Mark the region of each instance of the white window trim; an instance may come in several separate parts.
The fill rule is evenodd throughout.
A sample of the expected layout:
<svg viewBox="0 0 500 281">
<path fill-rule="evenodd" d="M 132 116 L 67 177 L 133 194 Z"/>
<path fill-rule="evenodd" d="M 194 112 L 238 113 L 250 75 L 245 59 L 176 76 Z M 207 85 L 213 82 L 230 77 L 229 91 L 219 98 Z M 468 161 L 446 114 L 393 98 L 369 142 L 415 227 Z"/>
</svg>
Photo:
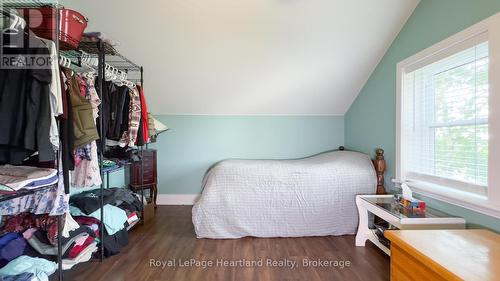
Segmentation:
<svg viewBox="0 0 500 281">
<path fill-rule="evenodd" d="M 408 184 L 414 192 L 435 199 L 498 218 L 500 218 L 500 13 L 482 21 L 404 60 L 397 64 L 396 107 L 396 181 L 405 181 L 402 171 L 404 162 L 402 148 L 402 120 L 403 116 L 401 112 L 402 104 L 402 97 L 403 76 L 409 67 L 413 67 L 418 63 L 422 63 L 431 57 L 441 53 L 466 40 L 484 33 L 488 35 L 489 49 L 489 81 L 490 85 L 489 104 L 489 137 L 488 184 L 487 197 L 480 196 L 444 187 L 422 182 L 414 181 Z"/>
</svg>

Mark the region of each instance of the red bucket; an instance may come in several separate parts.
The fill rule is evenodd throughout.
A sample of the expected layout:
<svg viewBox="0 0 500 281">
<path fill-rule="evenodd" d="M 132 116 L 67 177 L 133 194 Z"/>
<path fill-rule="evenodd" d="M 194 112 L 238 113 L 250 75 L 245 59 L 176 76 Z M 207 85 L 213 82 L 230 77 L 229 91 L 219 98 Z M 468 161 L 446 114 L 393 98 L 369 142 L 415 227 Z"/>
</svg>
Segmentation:
<svg viewBox="0 0 500 281">
<path fill-rule="evenodd" d="M 77 49 L 81 40 L 88 23 L 88 19 L 77 11 L 62 8 L 64 9 L 59 9 L 59 19 L 60 37 L 59 35 L 60 48 L 64 50 Z M 55 40 L 56 18 L 56 9 L 48 7 L 42 7 L 44 8 L 28 9 L 24 9 L 23 13 L 25 20 L 29 23 L 29 27 L 37 36 L 51 40 Z"/>
</svg>

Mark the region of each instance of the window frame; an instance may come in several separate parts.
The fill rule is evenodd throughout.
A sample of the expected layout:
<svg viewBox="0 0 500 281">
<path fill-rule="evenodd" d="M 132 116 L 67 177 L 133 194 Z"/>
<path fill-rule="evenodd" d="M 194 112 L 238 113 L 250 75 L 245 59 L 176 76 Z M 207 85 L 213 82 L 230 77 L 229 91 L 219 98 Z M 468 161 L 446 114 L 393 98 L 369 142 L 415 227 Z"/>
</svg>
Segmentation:
<svg viewBox="0 0 500 281">
<path fill-rule="evenodd" d="M 432 46 L 402 61 L 397 64 L 396 103 L 396 182 L 406 182 L 404 175 L 404 150 L 402 146 L 404 144 L 402 127 L 404 115 L 401 111 L 404 104 L 403 99 L 403 80 L 406 73 L 435 61 L 445 58 L 457 52 L 457 48 L 463 48 L 462 43 L 476 37 L 486 36 L 489 46 L 489 105 L 488 174 L 487 196 L 483 196 L 449 187 L 448 183 L 442 184 L 434 182 L 413 180 L 407 183 L 415 193 L 492 216 L 500 218 L 500 13 L 497 14 L 482 21 Z"/>
</svg>

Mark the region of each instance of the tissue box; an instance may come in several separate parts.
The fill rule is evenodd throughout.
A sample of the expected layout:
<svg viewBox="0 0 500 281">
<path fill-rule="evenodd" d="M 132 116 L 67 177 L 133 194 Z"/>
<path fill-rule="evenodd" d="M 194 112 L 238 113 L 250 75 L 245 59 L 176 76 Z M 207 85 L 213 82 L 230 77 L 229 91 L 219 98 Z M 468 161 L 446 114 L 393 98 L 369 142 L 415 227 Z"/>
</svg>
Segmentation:
<svg viewBox="0 0 500 281">
<path fill-rule="evenodd" d="M 404 207 L 410 209 L 419 209 L 420 211 L 424 211 L 426 207 L 426 203 L 425 202 L 414 198 L 410 200 L 409 200 L 402 198 L 400 200 L 400 204 Z"/>
</svg>

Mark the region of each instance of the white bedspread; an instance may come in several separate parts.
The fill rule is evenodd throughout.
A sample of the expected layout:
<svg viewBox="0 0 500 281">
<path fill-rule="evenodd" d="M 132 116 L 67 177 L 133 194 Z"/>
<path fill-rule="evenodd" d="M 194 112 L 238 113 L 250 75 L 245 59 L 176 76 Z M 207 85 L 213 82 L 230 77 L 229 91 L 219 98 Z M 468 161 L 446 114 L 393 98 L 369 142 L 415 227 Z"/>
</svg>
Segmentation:
<svg viewBox="0 0 500 281">
<path fill-rule="evenodd" d="M 336 151 L 321 154 L 307 158 L 292 160 L 224 160 L 213 166 L 206 174 L 203 183 L 204 188 L 201 198 L 193 207 L 192 218 L 196 233 L 198 238 L 238 238 L 247 236 L 262 237 L 293 237 L 355 234 L 358 218 L 355 202 L 355 194 L 373 194 L 376 190 L 376 174 L 369 156 L 361 153 L 344 151 Z"/>
</svg>

